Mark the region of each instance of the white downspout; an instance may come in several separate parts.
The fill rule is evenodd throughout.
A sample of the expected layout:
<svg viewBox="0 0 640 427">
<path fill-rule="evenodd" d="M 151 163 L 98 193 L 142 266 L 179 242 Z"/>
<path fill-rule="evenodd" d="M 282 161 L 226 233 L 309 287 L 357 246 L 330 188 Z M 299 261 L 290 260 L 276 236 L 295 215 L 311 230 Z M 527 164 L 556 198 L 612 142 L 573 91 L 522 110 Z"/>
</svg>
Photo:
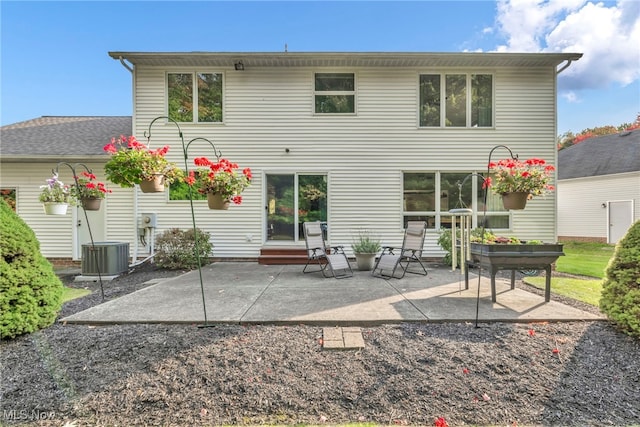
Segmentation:
<svg viewBox="0 0 640 427">
<path fill-rule="evenodd" d="M 556 70 L 556 74 L 558 75 L 559 74 L 570 66 L 573 60 L 572 59 L 568 59 L 567 61 L 560 69 Z"/>
<path fill-rule="evenodd" d="M 133 74 L 133 67 L 126 63 L 124 58 L 121 56 L 120 55 L 119 60 L 124 67 L 132 74 Z"/>
<path fill-rule="evenodd" d="M 139 234 L 138 226 L 139 228 L 138 219 L 139 214 L 138 211 L 138 190 L 137 186 L 134 186 L 134 200 L 133 211 L 134 233 L 134 237 L 133 254 L 132 261 L 130 266 L 134 266 L 138 264 L 139 246 Z M 134 67 L 128 64 L 122 56 L 119 56 L 119 60 L 123 67 L 129 71 L 132 76 L 132 84 L 133 88 L 132 93 L 133 94 L 135 90 L 134 78 L 135 80 Z M 135 123 L 134 116 L 135 118 L 135 106 L 132 116 L 132 123 Z M 133 105 L 135 102 L 135 95 L 132 103 Z"/>
</svg>

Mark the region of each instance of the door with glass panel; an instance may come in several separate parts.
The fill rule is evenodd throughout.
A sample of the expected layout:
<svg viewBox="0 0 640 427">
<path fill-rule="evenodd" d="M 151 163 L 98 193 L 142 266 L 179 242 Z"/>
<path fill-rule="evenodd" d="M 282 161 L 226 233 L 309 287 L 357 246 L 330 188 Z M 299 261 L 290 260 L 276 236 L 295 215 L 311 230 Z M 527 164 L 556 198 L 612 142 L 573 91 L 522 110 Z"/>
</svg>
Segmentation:
<svg viewBox="0 0 640 427">
<path fill-rule="evenodd" d="M 287 241 L 294 242 L 305 239 L 301 228 L 304 222 L 319 221 L 326 223 L 327 219 L 327 175 L 293 174 L 266 174 L 266 229 L 267 241 Z"/>
</svg>

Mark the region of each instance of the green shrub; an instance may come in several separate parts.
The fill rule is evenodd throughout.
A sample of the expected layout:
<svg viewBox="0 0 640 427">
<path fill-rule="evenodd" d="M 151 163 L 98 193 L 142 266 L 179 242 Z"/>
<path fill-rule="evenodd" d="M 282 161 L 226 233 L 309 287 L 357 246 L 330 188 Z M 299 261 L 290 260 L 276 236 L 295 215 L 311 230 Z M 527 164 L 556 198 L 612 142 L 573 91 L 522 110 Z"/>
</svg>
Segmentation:
<svg viewBox="0 0 640 427">
<path fill-rule="evenodd" d="M 631 336 L 640 337 L 640 220 L 632 225 L 625 235 L 616 246 L 614 254 L 606 268 L 600 305 L 601 310 L 623 331 Z"/>
<path fill-rule="evenodd" d="M 367 254 L 376 253 L 381 250 L 381 242 L 379 238 L 372 236 L 368 230 L 359 230 L 356 235 L 352 236 L 352 248 L 354 253 L 361 254 Z"/>
<path fill-rule="evenodd" d="M 40 252 L 39 242 L 31 229 L 4 201 L 0 201 L 0 338 L 8 339 L 46 327 L 53 323 L 60 308 L 63 285 L 55 273 L 52 266 Z"/>
<path fill-rule="evenodd" d="M 437 242 L 446 253 L 442 261 L 445 264 L 451 264 L 452 237 L 452 233 L 451 229 L 441 228 L 439 232 L 439 237 Z M 495 236 L 488 230 L 484 229 L 484 241 L 482 238 L 482 228 L 476 228 L 471 230 L 470 238 L 471 242 L 480 242 L 482 241 L 487 242 L 495 240 Z M 459 240 L 461 236 L 461 232 L 460 228 L 456 228 L 456 235 Z M 457 265 L 460 265 L 461 257 L 460 251 L 457 251 L 458 261 Z"/>
<path fill-rule="evenodd" d="M 194 252 L 195 243 L 194 237 L 197 233 L 200 261 L 202 265 L 209 262 L 209 256 L 212 252 L 213 246 L 210 241 L 210 234 L 200 229 L 194 234 L 194 229 L 184 230 L 175 228 L 164 231 L 156 240 L 156 254 L 154 258 L 157 265 L 163 268 L 172 269 L 196 269 L 199 264 Z"/>
</svg>

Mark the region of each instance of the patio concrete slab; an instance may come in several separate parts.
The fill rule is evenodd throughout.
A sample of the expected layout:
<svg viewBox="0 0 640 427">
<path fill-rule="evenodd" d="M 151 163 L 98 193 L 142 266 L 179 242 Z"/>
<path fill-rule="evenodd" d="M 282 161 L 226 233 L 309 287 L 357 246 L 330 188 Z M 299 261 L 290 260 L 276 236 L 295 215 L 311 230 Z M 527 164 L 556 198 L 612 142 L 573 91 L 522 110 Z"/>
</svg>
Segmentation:
<svg viewBox="0 0 640 427">
<path fill-rule="evenodd" d="M 280 324 L 312 324 L 332 326 L 365 325 L 406 322 L 442 322 L 446 321 L 467 322 L 475 321 L 477 308 L 479 322 L 505 321 L 510 322 L 596 320 L 604 318 L 554 301 L 545 303 L 543 297 L 518 289 L 511 290 L 506 280 L 497 279 L 497 303 L 491 303 L 489 279 L 471 272 L 469 290 L 464 290 L 464 281 L 459 271 L 453 273 L 445 267 L 429 268 L 429 276 L 409 275 L 402 279 L 383 279 L 372 277 L 369 272 L 354 271 L 354 277 L 343 279 L 323 278 L 320 273 L 304 274 L 300 265 L 284 265 L 266 266 L 248 262 L 223 262 L 202 267 L 202 288 L 197 270 L 159 283 L 64 318 L 62 322 L 89 324 L 136 323 L 204 323 L 203 290 L 207 323 Z"/>
</svg>

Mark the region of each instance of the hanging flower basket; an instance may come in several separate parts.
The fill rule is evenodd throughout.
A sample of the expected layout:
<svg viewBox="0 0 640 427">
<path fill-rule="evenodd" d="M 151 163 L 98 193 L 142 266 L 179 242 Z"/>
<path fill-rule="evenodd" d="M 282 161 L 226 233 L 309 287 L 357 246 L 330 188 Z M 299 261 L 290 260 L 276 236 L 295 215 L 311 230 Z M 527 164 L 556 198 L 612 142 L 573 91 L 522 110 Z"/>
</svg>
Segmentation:
<svg viewBox="0 0 640 427">
<path fill-rule="evenodd" d="M 156 149 L 151 149 L 146 145 L 136 140 L 134 136 L 127 137 L 122 136 L 118 139 L 114 139 L 102 149 L 112 156 L 105 165 L 105 173 L 108 180 L 124 188 L 130 188 L 139 183 L 143 192 L 159 192 L 164 190 L 157 189 L 157 184 L 144 184 L 147 180 L 157 179 L 158 174 L 162 177 L 162 186 L 165 187 L 175 181 L 180 181 L 183 176 L 182 170 L 173 162 L 168 161 L 165 156 L 169 150 L 169 145 Z"/>
<path fill-rule="evenodd" d="M 46 203 L 43 203 L 44 210 L 46 215 L 65 215 L 67 212 L 68 204 L 64 203 L 44 202 Z"/>
<path fill-rule="evenodd" d="M 517 210 L 525 208 L 527 200 L 535 196 L 540 196 L 554 190 L 554 186 L 550 184 L 553 178 L 554 166 L 547 164 L 545 160 L 537 158 L 531 158 L 524 161 L 516 159 L 504 159 L 494 162 L 489 162 L 489 170 L 490 176 L 486 177 L 483 183 L 483 188 L 490 187 L 494 194 L 501 195 L 505 209 Z"/>
<path fill-rule="evenodd" d="M 139 185 L 142 192 L 145 193 L 153 193 L 164 192 L 165 186 L 165 176 L 162 174 L 156 174 L 149 179 L 145 179 L 141 181 Z"/>
<path fill-rule="evenodd" d="M 38 199 L 42 204 L 46 215 L 65 215 L 69 204 L 75 205 L 76 201 L 68 185 L 66 185 L 59 181 L 57 173 L 54 173 L 52 177 L 46 181 L 48 183 L 39 187 L 41 191 L 38 197 Z"/>
<path fill-rule="evenodd" d="M 528 192 L 513 192 L 509 193 L 502 194 L 502 198 L 503 204 L 505 209 L 510 210 L 520 210 L 525 209 L 529 194 Z"/>
<path fill-rule="evenodd" d="M 226 199 L 223 199 L 222 195 L 218 193 L 208 193 L 207 196 L 208 205 L 209 209 L 216 210 L 228 210 L 230 205 L 230 200 Z"/>
<path fill-rule="evenodd" d="M 230 202 L 238 205 L 242 204 L 242 198 L 241 193 L 251 184 L 252 174 L 250 168 L 245 168 L 239 173 L 239 165 L 223 158 L 215 162 L 205 157 L 199 157 L 194 159 L 194 164 L 200 168 L 190 171 L 185 181 L 189 185 L 196 189 L 201 194 L 206 194 L 209 201 L 209 205 L 210 209 L 227 209 Z M 212 207 L 212 203 L 211 199 L 216 196 L 220 198 L 220 202 L 215 202 L 213 206 L 221 206 L 224 202 L 227 207 Z"/>
<path fill-rule="evenodd" d="M 92 172 L 84 171 L 80 175 L 75 177 L 76 185 L 70 187 L 70 192 L 73 198 L 80 201 L 82 207 L 86 210 L 99 210 L 100 206 L 100 201 L 106 197 L 106 195 L 112 192 L 110 189 L 107 189 L 104 183 L 96 181 L 96 177 Z"/>
<path fill-rule="evenodd" d="M 81 203 L 84 210 L 89 211 L 96 211 L 100 210 L 102 198 L 88 197 L 86 198 L 81 199 Z"/>
</svg>

